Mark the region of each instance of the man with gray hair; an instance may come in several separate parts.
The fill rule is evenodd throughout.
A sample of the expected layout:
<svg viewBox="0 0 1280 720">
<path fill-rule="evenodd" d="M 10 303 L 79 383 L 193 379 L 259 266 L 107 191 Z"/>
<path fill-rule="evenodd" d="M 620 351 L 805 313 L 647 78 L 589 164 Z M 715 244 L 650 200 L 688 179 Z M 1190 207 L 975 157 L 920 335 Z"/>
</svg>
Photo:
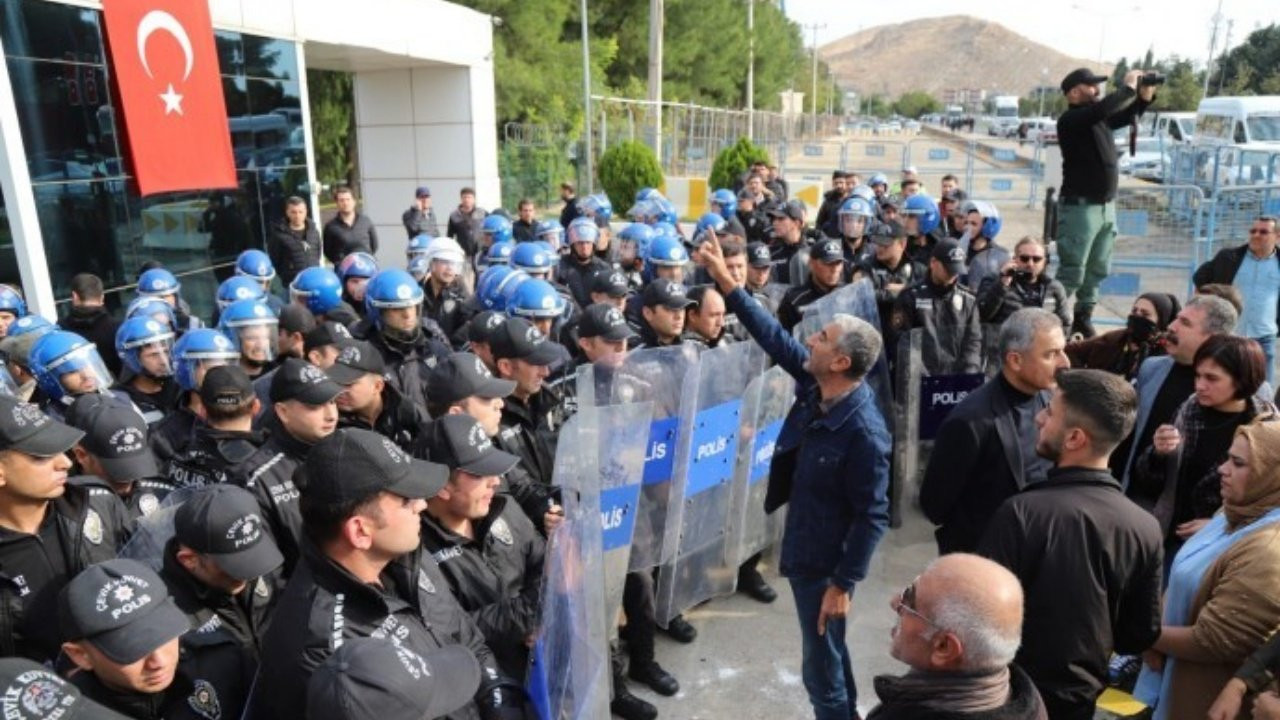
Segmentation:
<svg viewBox="0 0 1280 720">
<path fill-rule="evenodd" d="M 767 514 L 790 502 L 782 542 L 780 572 L 790 582 L 802 633 L 802 677 L 817 720 L 846 720 L 857 716 L 857 696 L 844 632 L 854 586 L 866 577 L 871 555 L 888 526 L 888 494 L 891 440 L 873 392 L 863 380 L 881 353 L 881 336 L 870 323 L 841 313 L 801 343 L 790 335 L 728 271 L 719 241 L 713 237 L 701 246 L 706 269 L 726 299 L 726 304 L 761 347 L 797 381 L 797 396 L 776 441 L 765 504 Z"/>
<path fill-rule="evenodd" d="M 1056 371 L 1069 366 L 1060 318 L 1041 308 L 1024 308 L 1011 315 L 1001 328 L 999 338 L 1001 372 L 964 398 L 950 413 L 938 431 L 921 486 L 920 501 L 926 517 L 938 527 L 935 534 L 940 553 L 974 551 L 992 515 L 1006 499 L 1045 476 L 1049 464 L 1031 451 L 1036 436 L 1035 415 L 1046 406 Z"/>
<path fill-rule="evenodd" d="M 1040 696 L 1029 677 L 1012 663 L 1022 638 L 1023 592 L 1017 577 L 997 563 L 975 555 L 955 553 L 934 560 L 917 579 L 890 602 L 899 619 L 892 630 L 891 655 L 912 668 L 905 676 L 877 676 L 874 687 L 882 703 L 868 715 L 868 720 L 912 720 L 951 718 L 995 720 L 1040 720 L 1046 717 Z"/>
</svg>

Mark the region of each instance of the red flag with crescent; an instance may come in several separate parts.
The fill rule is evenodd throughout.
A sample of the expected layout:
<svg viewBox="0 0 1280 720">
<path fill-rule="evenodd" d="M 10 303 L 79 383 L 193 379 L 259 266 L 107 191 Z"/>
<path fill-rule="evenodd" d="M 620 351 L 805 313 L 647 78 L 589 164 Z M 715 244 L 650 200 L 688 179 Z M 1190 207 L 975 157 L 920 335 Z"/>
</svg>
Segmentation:
<svg viewBox="0 0 1280 720">
<path fill-rule="evenodd" d="M 142 195 L 176 191 L 235 187 L 237 182 L 211 18 L 206 0 L 104 0 L 103 6 L 111 62 L 119 92 L 135 177 Z"/>
</svg>

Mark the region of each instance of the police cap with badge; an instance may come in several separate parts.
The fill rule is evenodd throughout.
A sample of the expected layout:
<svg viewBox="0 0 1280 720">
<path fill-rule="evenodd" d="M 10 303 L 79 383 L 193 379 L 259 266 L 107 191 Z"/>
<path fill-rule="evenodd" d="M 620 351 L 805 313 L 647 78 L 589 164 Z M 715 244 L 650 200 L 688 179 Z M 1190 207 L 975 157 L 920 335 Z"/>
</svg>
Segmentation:
<svg viewBox="0 0 1280 720">
<path fill-rule="evenodd" d="M 501 475 L 511 470 L 519 461 L 518 457 L 497 448 L 477 420 L 466 414 L 451 414 L 440 417 L 433 423 L 427 445 L 431 457 L 437 459 L 451 470 L 460 470 L 471 475 L 482 477 Z"/>
<path fill-rule="evenodd" d="M 955 276 L 962 274 L 966 268 L 966 253 L 964 248 L 960 246 L 957 240 L 950 238 L 945 238 L 938 241 L 932 250 L 931 257 L 939 262 L 950 275 Z"/>
<path fill-rule="evenodd" d="M 68 410 L 65 417 L 68 424 L 83 431 L 84 435 L 79 444 L 99 461 L 109 476 L 108 480 L 125 481 L 154 477 L 159 474 L 159 465 L 148 441 L 147 424 L 132 403 L 114 396 L 96 393 L 79 396 Z"/>
<path fill-rule="evenodd" d="M 751 267 L 758 268 L 766 268 L 772 265 L 772 256 L 767 244 L 758 241 L 749 243 L 747 247 L 747 252 L 748 262 Z"/>
<path fill-rule="evenodd" d="M 590 292 L 605 294 L 612 298 L 620 298 L 625 297 L 631 292 L 626 278 L 620 271 L 611 269 L 607 270 L 599 270 L 592 275 L 590 283 Z"/>
<path fill-rule="evenodd" d="M 160 577 L 148 567 L 134 560 L 119 558 L 90 566 L 74 577 L 59 594 L 59 619 L 65 641 L 86 641 L 113 662 L 123 666 L 133 664 L 190 629 L 190 623 L 186 615 L 179 610 Z"/>
<path fill-rule="evenodd" d="M 655 278 L 644 290 L 642 297 L 644 307 L 654 307 L 659 305 L 676 310 L 683 309 L 695 303 L 688 298 L 685 285 L 666 278 Z"/>
<path fill-rule="evenodd" d="M 264 576 L 282 565 L 284 558 L 268 531 L 256 499 L 249 491 L 235 485 L 216 484 L 202 487 L 178 508 L 174 517 L 174 536 L 180 544 L 211 559 L 220 570 L 237 580 L 246 581 Z"/>
<path fill-rule="evenodd" d="M 600 337 L 607 341 L 615 342 L 629 339 L 634 335 L 622 312 L 612 305 L 601 303 L 597 303 L 586 308 L 577 328 L 578 336 L 582 338 Z"/>
<path fill-rule="evenodd" d="M 354 340 L 345 347 L 341 348 L 333 364 L 326 372 L 332 381 L 342 386 L 350 385 L 369 374 L 381 376 L 386 372 L 386 365 L 381 355 L 372 344 L 362 340 Z"/>
<path fill-rule="evenodd" d="M 35 404 L 24 403 L 5 395 L 0 395 L 0 451 L 13 450 L 35 457 L 48 458 L 67 452 L 83 438 L 83 432 L 53 419 L 44 413 Z"/>
<path fill-rule="evenodd" d="M 487 399 L 507 397 L 516 389 L 515 381 L 495 378 L 477 355 L 466 352 L 454 352 L 436 365 L 428 377 L 427 386 L 427 394 L 434 402 L 449 405 L 469 397 L 477 397 Z"/>
<path fill-rule="evenodd" d="M 503 325 L 493 331 L 490 337 L 490 349 L 495 359 L 519 359 L 533 365 L 549 365 L 560 357 L 557 347 L 552 343 L 531 323 L 523 318 L 515 317 L 507 319 Z"/>
<path fill-rule="evenodd" d="M 448 481 L 448 470 L 443 465 L 413 458 L 388 438 L 376 432 L 355 428 L 341 428 L 313 445 L 301 470 L 305 475 L 306 499 L 323 504 L 343 505 L 372 498 L 383 492 L 410 499 L 433 498 Z"/>
<path fill-rule="evenodd" d="M 479 313 L 470 320 L 465 328 L 468 341 L 472 343 L 481 343 L 488 344 L 494 331 L 503 325 L 507 319 L 505 315 L 491 310 L 487 310 Z"/>
<path fill-rule="evenodd" d="M 810 250 L 809 259 L 815 261 L 825 264 L 843 263 L 845 259 L 841 245 L 841 241 L 834 239 L 827 239 L 814 244 Z"/>
<path fill-rule="evenodd" d="M 269 396 L 273 403 L 295 400 L 304 404 L 313 406 L 322 405 L 334 400 L 344 389 L 333 381 L 323 370 L 305 361 L 295 358 L 288 358 L 276 371 L 272 379 Z"/>
<path fill-rule="evenodd" d="M 127 716 L 119 714 L 82 696 L 78 688 L 62 679 L 52 671 L 33 661 L 18 657 L 0 658 L 0 717 L 21 720 L 128 720 Z"/>
</svg>

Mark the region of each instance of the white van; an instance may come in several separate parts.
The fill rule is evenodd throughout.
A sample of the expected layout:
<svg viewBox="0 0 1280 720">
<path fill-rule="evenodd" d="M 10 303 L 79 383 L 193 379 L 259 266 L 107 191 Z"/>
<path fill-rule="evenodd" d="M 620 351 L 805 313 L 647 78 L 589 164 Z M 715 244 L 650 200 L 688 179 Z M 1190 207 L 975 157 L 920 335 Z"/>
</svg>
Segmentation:
<svg viewBox="0 0 1280 720">
<path fill-rule="evenodd" d="M 1280 96 L 1224 97 L 1203 98 L 1198 107 L 1195 122 L 1194 143 L 1198 145 L 1240 145 L 1273 144 L 1280 146 Z"/>
<path fill-rule="evenodd" d="M 1165 142 L 1184 143 L 1192 141 L 1195 131 L 1196 113 L 1186 112 L 1150 112 L 1145 115 L 1140 129 L 1144 134 L 1159 138 L 1163 138 Z"/>
</svg>

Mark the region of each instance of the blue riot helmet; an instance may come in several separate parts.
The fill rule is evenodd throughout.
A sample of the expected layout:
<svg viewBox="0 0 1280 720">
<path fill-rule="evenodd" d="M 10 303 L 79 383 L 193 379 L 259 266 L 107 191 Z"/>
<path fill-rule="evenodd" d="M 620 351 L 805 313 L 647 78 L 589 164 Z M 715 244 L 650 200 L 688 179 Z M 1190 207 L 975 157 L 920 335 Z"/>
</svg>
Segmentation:
<svg viewBox="0 0 1280 720">
<path fill-rule="evenodd" d="M 522 285 L 532 279 L 527 274 L 519 270 L 515 270 L 501 281 L 495 290 L 495 295 L 493 311 L 505 312 L 511 307 L 517 292 Z"/>
<path fill-rule="evenodd" d="M 493 265 L 485 269 L 478 278 L 476 285 L 475 296 L 482 307 L 487 310 L 497 310 L 499 296 L 498 289 L 504 280 L 510 275 L 519 271 L 508 265 Z"/>
<path fill-rule="evenodd" d="M 884 187 L 887 192 L 888 186 L 888 178 L 882 173 L 875 173 L 868 179 L 867 184 L 874 191 L 875 186 L 880 185 Z"/>
<path fill-rule="evenodd" d="M 371 278 L 378 272 L 379 268 L 376 260 L 371 254 L 363 252 L 355 252 L 344 257 L 335 268 L 337 274 L 344 283 L 350 278 Z M 421 254 L 425 256 L 425 252 Z"/>
<path fill-rule="evenodd" d="M 148 297 L 163 298 L 172 296 L 176 299 L 180 291 L 181 286 L 176 277 L 169 271 L 163 268 L 153 268 L 141 274 L 138 279 L 137 293 L 139 297 Z"/>
<path fill-rule="evenodd" d="M 547 243 L 555 253 L 559 254 L 564 246 L 564 229 L 557 220 L 545 220 L 540 222 L 535 226 L 534 237 L 538 240 Z"/>
<path fill-rule="evenodd" d="M 35 333 L 37 337 L 59 329 L 56 325 L 40 315 L 29 314 L 16 320 L 9 326 L 6 337 L 18 337 L 30 333 Z M 172 308 L 162 301 L 157 301 L 166 306 L 171 316 Z"/>
<path fill-rule="evenodd" d="M 114 382 L 95 345 L 78 334 L 64 331 L 55 331 L 46 334 L 36 341 L 29 354 L 29 367 L 41 390 L 52 400 L 69 403 L 74 397 L 94 392 L 107 393 Z"/>
<path fill-rule="evenodd" d="M 533 242 L 525 242 L 517 245 L 511 256 L 511 265 L 516 268 L 522 270 L 532 277 L 545 279 L 549 278 L 555 264 L 555 256 L 544 244 Z"/>
<path fill-rule="evenodd" d="M 139 316 L 128 319 L 119 326 L 115 338 L 115 349 L 125 367 L 135 374 L 153 378 L 163 378 L 173 374 L 173 348 L 175 333 L 172 327 L 149 317 Z"/>
<path fill-rule="evenodd" d="M 861 197 L 849 197 L 843 202 L 838 211 L 839 226 L 841 234 L 847 238 L 860 238 L 867 234 L 870 222 L 876 214 L 871 202 Z"/>
<path fill-rule="evenodd" d="M 856 197 L 864 199 L 874 207 L 875 199 L 875 193 L 869 185 L 861 184 L 854 187 L 850 192 L 851 197 Z"/>
<path fill-rule="evenodd" d="M 688 254 L 682 242 L 667 236 L 659 236 L 653 240 L 649 253 L 646 257 L 646 264 L 661 267 L 683 267 L 689 260 Z"/>
<path fill-rule="evenodd" d="M 981 235 L 989 240 L 994 240 L 1002 228 L 1002 221 L 998 209 L 994 204 L 984 201 L 966 201 L 963 207 L 965 214 L 976 212 L 982 217 Z"/>
<path fill-rule="evenodd" d="M 487 215 L 482 225 L 482 233 L 489 238 L 488 245 L 512 239 L 512 225 L 509 219 L 495 213 Z"/>
<path fill-rule="evenodd" d="M 635 195 L 634 200 L 637 204 L 651 199 L 655 196 L 661 196 L 661 192 L 657 188 L 649 187 L 645 187 L 638 190 Z"/>
<path fill-rule="evenodd" d="M 593 219 L 586 217 L 578 217 L 571 222 L 567 231 L 567 238 L 571 255 L 581 260 L 587 260 L 595 253 L 595 245 L 599 237 L 600 231 Z"/>
<path fill-rule="evenodd" d="M 131 301 L 127 307 L 125 315 L 126 319 L 136 317 L 148 317 L 163 323 L 166 323 L 176 331 L 177 327 L 176 313 L 174 307 L 167 302 L 158 298 L 138 297 Z"/>
<path fill-rule="evenodd" d="M 626 212 L 627 217 L 636 222 L 647 223 L 655 222 L 660 211 L 656 199 L 650 197 L 636 202 Z"/>
<path fill-rule="evenodd" d="M 424 282 L 429 275 L 429 262 L 423 255 L 412 259 L 409 263 L 407 269 L 410 274 L 420 283 Z"/>
<path fill-rule="evenodd" d="M 656 218 L 656 222 L 666 222 L 675 225 L 678 221 L 678 215 L 674 204 L 668 199 L 660 195 L 654 199 L 658 210 Z"/>
<path fill-rule="evenodd" d="M 229 338 L 245 363 L 260 368 L 271 362 L 277 354 L 278 332 L 278 319 L 267 304 L 258 300 L 242 300 L 231 304 L 222 312 L 217 329 Z"/>
<path fill-rule="evenodd" d="M 737 206 L 737 198 L 732 190 L 726 188 L 716 189 L 712 196 L 711 203 L 722 217 L 727 220 L 736 214 Z"/>
<path fill-rule="evenodd" d="M 395 268 L 388 268 L 381 271 L 370 280 L 365 290 L 366 315 L 377 329 L 392 339 L 411 340 L 420 332 L 420 318 L 417 309 L 424 299 L 424 290 L 406 270 Z M 387 310 L 414 308 L 414 313 L 388 313 Z"/>
<path fill-rule="evenodd" d="M 509 264 L 516 245 L 511 239 L 495 242 L 489 249 L 485 256 L 485 264 L 488 266 Z"/>
<path fill-rule="evenodd" d="M 600 218 L 607 222 L 612 219 L 613 209 L 611 202 L 606 194 L 602 193 L 597 193 L 578 200 L 578 206 L 583 215 L 592 218 Z"/>
<path fill-rule="evenodd" d="M 410 238 L 406 247 L 406 262 L 410 261 L 415 257 L 424 256 L 435 238 L 427 234 L 423 233 Z"/>
<path fill-rule="evenodd" d="M 659 237 L 668 237 L 680 242 L 680 236 L 676 226 L 672 223 L 661 221 L 656 223 L 652 226 L 655 240 Z"/>
<path fill-rule="evenodd" d="M 289 288 L 291 301 L 305 306 L 309 311 L 318 316 L 330 312 L 342 303 L 342 284 L 337 275 L 330 269 L 317 266 L 306 268 L 295 277 Z"/>
<path fill-rule="evenodd" d="M 255 279 L 244 275 L 235 275 L 221 282 L 216 292 L 215 301 L 220 311 L 237 301 L 246 300 L 256 300 L 265 298 L 265 292 L 262 285 Z"/>
<path fill-rule="evenodd" d="M 927 196 L 918 194 L 908 198 L 902 203 L 900 211 L 904 218 L 908 234 L 917 235 L 927 235 L 939 226 L 940 216 L 936 203 Z M 911 218 L 915 218 L 915 229 L 911 227 Z"/>
<path fill-rule="evenodd" d="M 193 392 L 198 391 L 207 370 L 213 367 L 234 363 L 239 359 L 240 355 L 229 338 L 222 333 L 210 328 L 201 328 L 188 331 L 175 343 L 173 350 L 175 373 L 175 378 L 181 390 Z"/>
<path fill-rule="evenodd" d="M 651 245 L 656 234 L 653 228 L 641 222 L 634 222 L 623 228 L 619 234 L 619 252 L 626 261 L 642 260 L 648 256 Z"/>
<path fill-rule="evenodd" d="M 564 299 L 548 281 L 531 277 L 518 285 L 511 295 L 506 311 L 509 316 L 522 317 L 535 321 L 542 319 L 553 319 L 563 315 L 567 305 Z"/>
<path fill-rule="evenodd" d="M 8 285 L 0 284 L 0 312 L 11 313 L 14 320 L 24 317 L 28 314 L 28 309 L 22 294 L 16 289 Z"/>
<path fill-rule="evenodd" d="M 706 240 L 705 233 L 709 230 L 717 234 L 724 232 L 727 225 L 726 219 L 719 214 L 710 212 L 702 215 L 697 222 L 693 239 L 694 246 L 700 244 Z"/>
<path fill-rule="evenodd" d="M 236 274 L 254 279 L 261 283 L 265 290 L 276 276 L 276 272 L 270 259 L 266 253 L 257 249 L 250 249 L 242 252 L 238 257 L 236 263 Z"/>
</svg>

